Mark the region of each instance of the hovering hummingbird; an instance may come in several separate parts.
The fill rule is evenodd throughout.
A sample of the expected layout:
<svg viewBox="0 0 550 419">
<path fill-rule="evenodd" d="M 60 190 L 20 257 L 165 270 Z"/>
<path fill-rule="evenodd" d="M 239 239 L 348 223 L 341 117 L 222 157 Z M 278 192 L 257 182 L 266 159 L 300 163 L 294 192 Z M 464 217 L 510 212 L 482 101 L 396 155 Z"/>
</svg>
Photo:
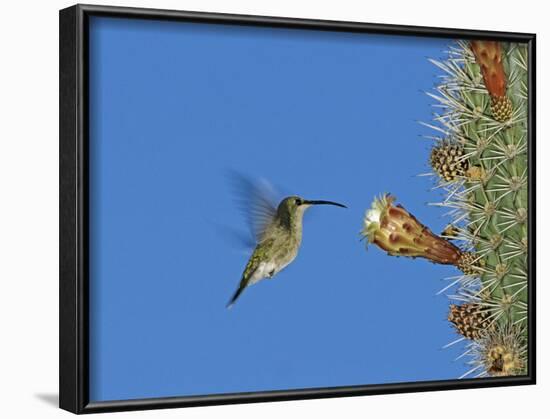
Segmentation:
<svg viewBox="0 0 550 419">
<path fill-rule="evenodd" d="M 251 222 L 256 238 L 256 246 L 243 272 L 239 286 L 227 305 L 227 309 L 232 306 L 247 287 L 267 278 L 272 278 L 294 260 L 297 255 L 302 239 L 302 223 L 305 210 L 314 205 L 331 205 L 346 208 L 346 206 L 336 202 L 320 200 L 307 200 L 297 196 L 290 196 L 285 198 L 275 207 L 270 200 L 263 196 L 257 196 L 250 211 Z"/>
</svg>

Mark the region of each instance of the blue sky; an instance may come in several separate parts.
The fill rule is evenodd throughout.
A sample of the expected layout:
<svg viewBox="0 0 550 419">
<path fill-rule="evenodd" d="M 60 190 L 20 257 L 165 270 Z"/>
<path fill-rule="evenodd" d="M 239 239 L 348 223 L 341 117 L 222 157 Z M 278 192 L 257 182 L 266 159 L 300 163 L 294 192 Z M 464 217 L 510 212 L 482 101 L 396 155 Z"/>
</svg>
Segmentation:
<svg viewBox="0 0 550 419">
<path fill-rule="evenodd" d="M 440 349 L 457 337 L 446 321 L 448 300 L 434 294 L 444 285 L 441 278 L 457 274 L 452 267 L 438 266 L 425 261 L 391 257 L 374 247 L 366 251 L 358 236 L 364 212 L 375 195 L 387 191 L 437 233 L 447 224 L 442 211 L 425 203 L 439 199 L 428 179 L 414 176 L 427 170 L 429 143 L 418 136 L 428 133 L 416 121 L 430 119 L 430 99 L 421 92 L 435 85 L 437 71 L 426 58 L 443 56 L 448 40 L 184 23 L 92 18 L 90 29 L 90 311 L 90 399 L 107 400 L 431 380 L 454 379 L 466 371 L 461 362 L 452 362 L 459 349 Z M 231 311 L 224 307 L 238 283 L 249 253 L 220 232 L 220 226 L 247 232 L 245 221 L 235 204 L 226 171 L 234 169 L 255 179 L 265 178 L 289 194 L 346 203 L 348 210 L 326 206 L 311 209 L 304 227 L 304 239 L 297 260 L 273 279 L 248 288 Z"/>
</svg>

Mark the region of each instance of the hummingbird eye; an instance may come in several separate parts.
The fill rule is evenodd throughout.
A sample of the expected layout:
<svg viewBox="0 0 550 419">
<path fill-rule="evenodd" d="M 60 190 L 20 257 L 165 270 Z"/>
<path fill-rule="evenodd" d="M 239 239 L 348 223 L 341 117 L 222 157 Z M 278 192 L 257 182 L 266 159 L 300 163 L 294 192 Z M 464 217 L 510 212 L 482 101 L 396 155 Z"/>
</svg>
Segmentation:
<svg viewBox="0 0 550 419">
<path fill-rule="evenodd" d="M 295 204 L 299 206 L 300 205 L 303 203 L 301 199 L 297 198 L 295 200 Z"/>
</svg>

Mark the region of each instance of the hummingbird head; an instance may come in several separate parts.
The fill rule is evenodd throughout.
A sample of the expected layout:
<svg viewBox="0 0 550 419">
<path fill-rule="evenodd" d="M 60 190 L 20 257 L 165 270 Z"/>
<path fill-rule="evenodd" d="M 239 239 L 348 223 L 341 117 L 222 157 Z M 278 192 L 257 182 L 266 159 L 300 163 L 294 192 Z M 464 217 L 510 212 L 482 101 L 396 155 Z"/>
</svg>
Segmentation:
<svg viewBox="0 0 550 419">
<path fill-rule="evenodd" d="M 280 217 L 302 215 L 305 211 L 307 209 L 314 205 L 332 205 L 344 208 L 348 208 L 345 205 L 331 201 L 319 200 L 307 200 L 298 196 L 289 196 L 282 200 L 278 207 L 277 212 Z"/>
</svg>

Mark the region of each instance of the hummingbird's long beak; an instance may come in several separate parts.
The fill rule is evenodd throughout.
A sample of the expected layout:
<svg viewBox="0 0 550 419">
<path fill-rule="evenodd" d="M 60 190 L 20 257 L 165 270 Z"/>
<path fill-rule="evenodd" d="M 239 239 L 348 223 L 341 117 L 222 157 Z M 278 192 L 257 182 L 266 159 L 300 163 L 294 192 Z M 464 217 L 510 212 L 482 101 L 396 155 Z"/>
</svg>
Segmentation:
<svg viewBox="0 0 550 419">
<path fill-rule="evenodd" d="M 311 205 L 332 205 L 344 208 L 348 208 L 345 205 L 331 201 L 321 200 L 304 200 L 304 204 Z"/>
</svg>

